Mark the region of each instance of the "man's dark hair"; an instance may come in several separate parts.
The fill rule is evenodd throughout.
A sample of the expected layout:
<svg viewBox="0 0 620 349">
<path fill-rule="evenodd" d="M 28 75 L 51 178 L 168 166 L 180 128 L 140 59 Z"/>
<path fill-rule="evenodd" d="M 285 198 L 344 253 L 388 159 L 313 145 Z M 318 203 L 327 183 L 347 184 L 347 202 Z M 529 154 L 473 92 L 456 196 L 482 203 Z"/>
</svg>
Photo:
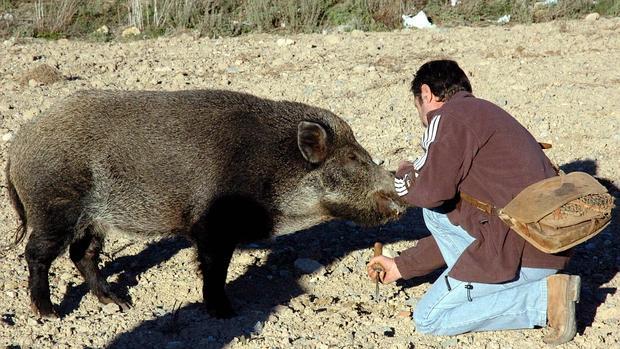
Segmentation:
<svg viewBox="0 0 620 349">
<path fill-rule="evenodd" d="M 469 80 L 464 72 L 454 60 L 434 60 L 423 64 L 417 71 L 411 84 L 411 90 L 415 97 L 421 97 L 421 85 L 426 84 L 429 86 L 432 93 L 439 98 L 439 101 L 446 101 L 459 91 L 466 91 L 471 93 L 472 89 Z"/>
</svg>

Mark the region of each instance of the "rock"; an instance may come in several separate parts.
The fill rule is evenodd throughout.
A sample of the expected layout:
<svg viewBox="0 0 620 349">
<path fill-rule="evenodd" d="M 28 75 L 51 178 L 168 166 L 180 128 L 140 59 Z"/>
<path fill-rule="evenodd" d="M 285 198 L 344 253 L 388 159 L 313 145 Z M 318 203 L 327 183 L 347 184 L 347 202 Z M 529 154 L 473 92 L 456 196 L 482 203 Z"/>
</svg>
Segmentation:
<svg viewBox="0 0 620 349">
<path fill-rule="evenodd" d="M 261 321 L 257 321 L 252 328 L 252 333 L 259 334 L 262 332 L 264 326 L 262 322 Z"/>
<path fill-rule="evenodd" d="M 10 141 L 13 137 L 13 133 L 11 132 L 9 132 L 5 134 L 2 137 L 2 141 L 6 142 Z"/>
<path fill-rule="evenodd" d="M 278 46 L 289 46 L 295 44 L 295 41 L 291 39 L 285 38 L 281 38 L 276 41 L 276 42 Z"/>
<path fill-rule="evenodd" d="M 32 318 L 30 318 L 27 320 L 27 324 L 31 326 L 35 326 L 39 325 L 39 322 L 36 320 Z"/>
<path fill-rule="evenodd" d="M 387 337 L 394 337 L 395 335 L 395 329 L 392 327 L 386 327 L 383 332 L 383 335 Z"/>
<path fill-rule="evenodd" d="M 416 305 L 418 300 L 414 297 L 411 297 L 404 301 L 405 305 L 412 307 L 410 308 L 415 308 Z"/>
<path fill-rule="evenodd" d="M 314 90 L 314 87 L 310 85 L 308 85 L 304 87 L 303 92 L 305 96 L 309 96 L 313 94 Z"/>
<path fill-rule="evenodd" d="M 139 29 L 137 27 L 133 26 L 123 30 L 121 36 L 125 38 L 127 37 L 139 35 L 141 33 Z"/>
<path fill-rule="evenodd" d="M 585 16 L 585 20 L 591 22 L 597 21 L 600 17 L 600 14 L 595 12 L 596 13 L 591 13 Z"/>
<path fill-rule="evenodd" d="M 109 303 L 109 304 L 104 305 L 102 309 L 104 313 L 109 314 L 113 314 L 119 311 L 120 309 L 120 308 L 117 304 L 113 303 Z"/>
<path fill-rule="evenodd" d="M 110 32 L 109 28 L 105 25 L 104 25 L 100 27 L 96 30 L 96 33 L 106 35 L 110 33 Z"/>
<path fill-rule="evenodd" d="M 456 338 L 450 338 L 441 342 L 441 347 L 444 348 L 454 347 L 457 346 L 458 342 L 458 339 Z"/>
<path fill-rule="evenodd" d="M 314 260 L 307 258 L 298 258 L 294 263 L 295 268 L 296 268 L 302 272 L 302 273 L 307 274 L 313 273 L 323 268 L 324 268 L 324 266 L 318 262 Z"/>
<path fill-rule="evenodd" d="M 410 310 L 402 310 L 397 313 L 397 317 L 402 318 L 404 318 L 409 319 L 411 316 L 412 315 Z"/>
</svg>

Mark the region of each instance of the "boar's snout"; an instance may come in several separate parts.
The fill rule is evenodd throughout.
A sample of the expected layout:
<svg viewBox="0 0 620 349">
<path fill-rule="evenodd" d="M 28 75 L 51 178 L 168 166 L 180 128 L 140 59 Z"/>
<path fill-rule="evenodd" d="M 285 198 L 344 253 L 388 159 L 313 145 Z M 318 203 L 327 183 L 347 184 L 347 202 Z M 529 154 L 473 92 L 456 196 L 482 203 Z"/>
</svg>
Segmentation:
<svg viewBox="0 0 620 349">
<path fill-rule="evenodd" d="M 396 218 L 406 211 L 406 203 L 395 193 L 384 191 L 377 191 L 373 193 L 375 203 L 380 214 L 388 220 Z"/>
</svg>

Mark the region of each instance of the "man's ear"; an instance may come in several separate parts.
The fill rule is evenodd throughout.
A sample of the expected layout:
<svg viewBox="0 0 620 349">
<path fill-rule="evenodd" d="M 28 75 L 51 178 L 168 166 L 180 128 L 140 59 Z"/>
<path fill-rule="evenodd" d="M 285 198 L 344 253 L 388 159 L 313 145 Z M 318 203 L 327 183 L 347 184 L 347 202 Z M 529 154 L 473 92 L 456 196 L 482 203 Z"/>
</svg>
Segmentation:
<svg viewBox="0 0 620 349">
<path fill-rule="evenodd" d="M 324 161 L 327 156 L 327 134 L 324 128 L 318 123 L 306 121 L 303 121 L 298 124 L 298 132 L 297 136 L 298 146 L 304 158 L 309 162 L 313 164 L 318 164 Z"/>
<path fill-rule="evenodd" d="M 430 88 L 427 84 L 422 84 L 421 87 L 421 97 L 423 101 L 427 104 L 431 102 L 433 100 L 434 96 Z"/>
</svg>

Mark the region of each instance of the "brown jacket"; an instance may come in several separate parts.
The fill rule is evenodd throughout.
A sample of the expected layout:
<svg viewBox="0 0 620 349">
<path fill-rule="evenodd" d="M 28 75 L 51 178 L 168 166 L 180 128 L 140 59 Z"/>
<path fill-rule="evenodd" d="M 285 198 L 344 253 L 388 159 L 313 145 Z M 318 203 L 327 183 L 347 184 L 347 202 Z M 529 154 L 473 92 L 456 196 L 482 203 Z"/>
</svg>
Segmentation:
<svg viewBox="0 0 620 349">
<path fill-rule="evenodd" d="M 457 208 L 458 194 L 462 191 L 498 207 L 503 207 L 525 187 L 535 182 L 556 175 L 553 167 L 532 135 L 515 119 L 496 105 L 465 92 L 458 92 L 440 108 L 428 114 L 429 126 L 425 133 L 422 144 L 425 153 L 408 168 L 399 171 L 396 177 L 402 177 L 407 173 L 414 177 L 413 183 L 404 199 L 412 205 L 425 208 L 440 209 L 448 213 L 449 220 L 455 225 L 459 225 L 476 239 L 463 253 L 456 262 L 449 274 L 453 278 L 464 281 L 487 283 L 499 283 L 509 281 L 517 277 L 520 266 L 529 267 L 563 269 L 568 262 L 569 252 L 557 255 L 546 254 L 536 249 L 508 227 L 497 217 L 487 215 L 464 201 Z M 426 274 L 444 265 L 444 261 L 433 237 L 429 236 L 418 241 L 417 245 L 401 253 L 395 260 L 399 270 L 405 279 Z"/>
</svg>

